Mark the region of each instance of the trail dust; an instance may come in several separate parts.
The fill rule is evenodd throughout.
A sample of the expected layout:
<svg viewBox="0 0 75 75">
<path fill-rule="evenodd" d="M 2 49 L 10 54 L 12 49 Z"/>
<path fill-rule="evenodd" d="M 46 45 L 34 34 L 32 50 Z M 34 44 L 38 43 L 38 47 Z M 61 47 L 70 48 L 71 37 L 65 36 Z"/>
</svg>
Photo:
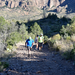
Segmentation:
<svg viewBox="0 0 75 75">
<path fill-rule="evenodd" d="M 26 48 L 24 43 L 18 43 L 17 46 L 18 47 L 16 51 L 16 55 L 8 60 L 6 61 L 9 63 L 9 67 L 2 72 L 1 75 L 75 75 L 75 66 L 74 66 L 72 61 L 64 59 L 65 58 L 62 58 L 60 54 L 58 53 L 60 52 L 51 51 L 49 50 L 47 45 L 44 45 L 42 51 L 36 50 L 35 49 L 35 44 L 33 47 L 30 53 L 30 57 L 28 57 L 28 52 L 27 48 Z"/>
</svg>

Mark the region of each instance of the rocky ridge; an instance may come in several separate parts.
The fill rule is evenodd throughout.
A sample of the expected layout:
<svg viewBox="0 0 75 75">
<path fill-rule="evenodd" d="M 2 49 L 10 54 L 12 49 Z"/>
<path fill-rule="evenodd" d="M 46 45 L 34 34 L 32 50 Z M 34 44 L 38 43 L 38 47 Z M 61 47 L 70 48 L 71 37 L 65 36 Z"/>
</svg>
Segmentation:
<svg viewBox="0 0 75 75">
<path fill-rule="evenodd" d="M 56 7 L 63 3 L 65 0 L 59 0 L 61 1 L 57 0 L 0 0 L 0 7 L 2 7 L 6 6 L 10 8 L 20 7 L 25 9 L 29 6 L 35 6 L 39 8 L 43 8 L 48 7 L 50 8 L 54 6 Z"/>
<path fill-rule="evenodd" d="M 38 19 L 42 18 L 43 10 L 40 9 L 45 9 L 46 13 L 47 16 L 49 13 L 53 13 L 58 15 L 60 17 L 65 16 L 71 18 L 73 18 L 75 14 L 75 5 L 74 7 L 75 3 L 75 0 L 69 1 L 71 0 L 0 0 L 0 16 L 2 16 L 6 19 L 10 19 L 8 20 L 13 19 L 22 20 L 26 19 L 24 20 L 33 19 Z M 37 16 L 38 14 L 39 16 L 40 17 Z"/>
</svg>

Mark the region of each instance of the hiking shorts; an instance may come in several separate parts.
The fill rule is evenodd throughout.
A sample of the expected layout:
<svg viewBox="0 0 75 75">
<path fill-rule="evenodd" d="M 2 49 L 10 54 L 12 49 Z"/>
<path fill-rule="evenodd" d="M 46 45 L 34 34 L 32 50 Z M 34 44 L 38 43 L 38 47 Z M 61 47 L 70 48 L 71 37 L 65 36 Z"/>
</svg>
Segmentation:
<svg viewBox="0 0 75 75">
<path fill-rule="evenodd" d="M 41 47 L 42 46 L 43 48 L 43 41 L 42 43 L 38 43 L 38 46 Z"/>
<path fill-rule="evenodd" d="M 32 48 L 29 46 L 27 46 L 27 49 L 30 50 Z"/>
</svg>

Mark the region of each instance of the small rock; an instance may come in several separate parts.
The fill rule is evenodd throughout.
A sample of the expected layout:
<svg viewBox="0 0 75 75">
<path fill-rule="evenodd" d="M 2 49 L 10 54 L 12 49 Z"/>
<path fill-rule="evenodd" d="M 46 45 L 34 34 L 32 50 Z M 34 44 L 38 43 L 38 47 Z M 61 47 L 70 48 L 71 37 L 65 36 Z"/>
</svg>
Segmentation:
<svg viewBox="0 0 75 75">
<path fill-rule="evenodd" d="M 37 71 L 36 73 L 41 73 L 41 71 Z"/>
</svg>

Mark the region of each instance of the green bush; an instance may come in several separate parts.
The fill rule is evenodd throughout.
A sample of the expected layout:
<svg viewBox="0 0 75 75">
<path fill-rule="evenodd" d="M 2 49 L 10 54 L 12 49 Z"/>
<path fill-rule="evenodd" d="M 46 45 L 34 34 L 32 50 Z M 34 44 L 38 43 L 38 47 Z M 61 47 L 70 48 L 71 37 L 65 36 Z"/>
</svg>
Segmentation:
<svg viewBox="0 0 75 75">
<path fill-rule="evenodd" d="M 12 32 L 10 35 L 10 37 L 8 37 L 6 43 L 7 41 L 7 45 L 12 45 L 13 47 L 13 45 L 21 40 L 21 37 L 19 33 L 17 32 Z"/>
<path fill-rule="evenodd" d="M 72 38 L 66 33 L 65 32 L 64 39 L 69 40 Z"/>
<path fill-rule="evenodd" d="M 68 23 L 67 26 L 63 25 L 61 31 L 60 29 L 60 33 L 64 35 L 66 33 L 71 36 L 73 34 L 75 34 L 75 20 L 73 18 L 72 21 L 69 25 Z"/>
<path fill-rule="evenodd" d="M 62 55 L 66 60 L 70 59 L 70 52 L 67 51 L 62 54 Z"/>
<path fill-rule="evenodd" d="M 6 62 L 0 62 L 0 72 L 4 70 L 3 69 L 8 67 L 10 65 Z"/>
<path fill-rule="evenodd" d="M 0 31 L 3 32 L 9 29 L 9 24 L 1 15 L 0 20 Z"/>
<path fill-rule="evenodd" d="M 52 39 L 56 40 L 60 40 L 61 37 L 60 34 L 57 34 L 53 36 Z"/>
<path fill-rule="evenodd" d="M 66 51 L 66 52 L 63 53 L 64 58 L 68 59 L 75 60 L 75 49 L 72 49 L 71 52 Z"/>
<path fill-rule="evenodd" d="M 48 36 L 44 35 L 44 44 L 46 44 L 48 40 Z"/>
<path fill-rule="evenodd" d="M 75 60 L 75 49 L 72 49 L 71 53 L 70 51 L 70 57 L 71 59 Z"/>
<path fill-rule="evenodd" d="M 1 27 L 3 25 L 5 25 L 6 21 L 5 20 L 1 15 L 0 17 L 0 23 Z"/>
<path fill-rule="evenodd" d="M 62 29 L 60 30 L 60 34 L 64 35 L 66 33 L 66 29 L 64 25 L 62 25 Z"/>
</svg>

